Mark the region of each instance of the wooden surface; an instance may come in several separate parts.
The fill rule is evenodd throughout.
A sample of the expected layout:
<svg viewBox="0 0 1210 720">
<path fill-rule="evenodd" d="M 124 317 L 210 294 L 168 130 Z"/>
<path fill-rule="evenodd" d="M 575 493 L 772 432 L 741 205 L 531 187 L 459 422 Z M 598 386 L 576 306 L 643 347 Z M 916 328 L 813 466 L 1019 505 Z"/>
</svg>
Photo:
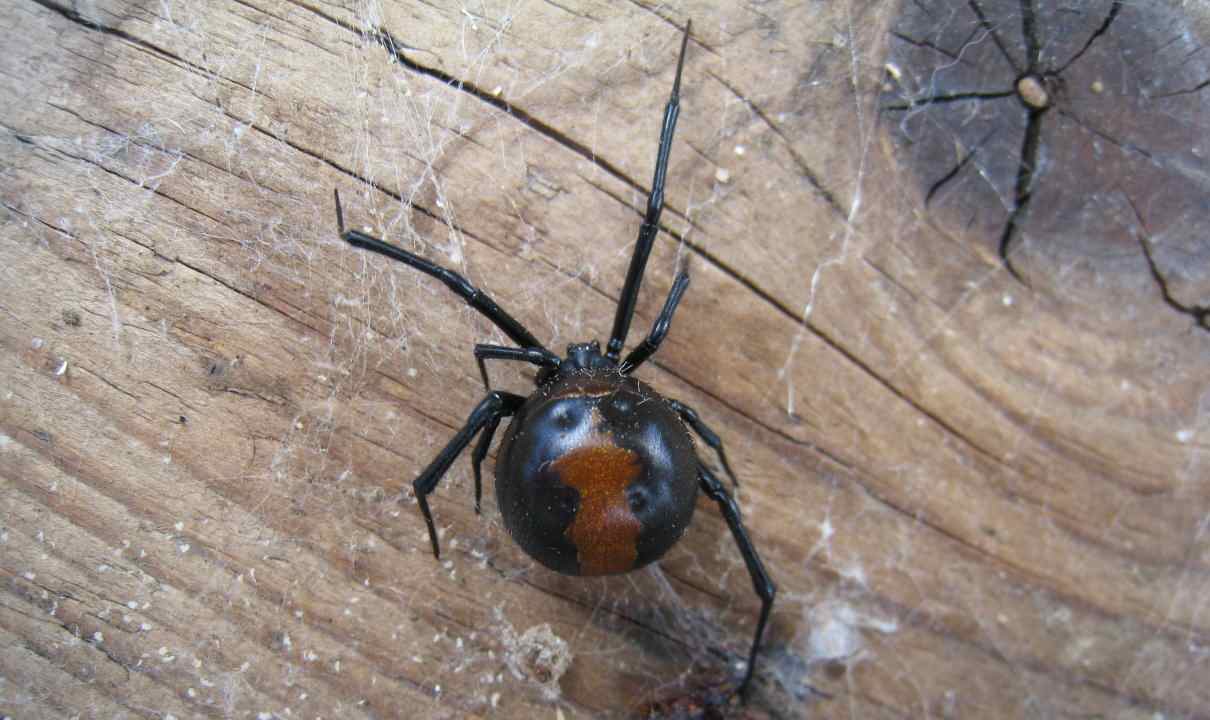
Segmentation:
<svg viewBox="0 0 1210 720">
<path fill-rule="evenodd" d="M 1210 359 L 1203 233 L 1172 239 L 1206 213 L 1205 10 L 1195 3 L 1081 3 L 1079 13 L 1029 12 L 1032 31 L 1057 27 L 1108 57 L 1105 80 L 1086 62 L 1043 120 L 1075 117 L 1081 90 L 1097 86 L 1102 131 L 1083 126 L 1035 142 L 1038 194 L 1021 208 L 1021 136 L 992 135 L 979 154 L 963 120 L 926 114 L 933 136 L 903 120 L 934 93 L 1011 91 L 1014 77 L 994 56 L 1015 56 L 1023 4 L 836 2 L 713 8 L 701 3 L 85 2 L 3 0 L 0 102 L 0 714 L 15 718 L 624 718 L 644 699 L 673 696 L 727 672 L 746 652 L 758 602 L 726 526 L 705 499 L 687 536 L 658 568 L 603 581 L 560 577 L 538 567 L 508 541 L 487 483 L 483 516 L 474 515 L 468 460 L 459 461 L 432 501 L 447 554 L 434 562 L 409 484 L 482 396 L 470 345 L 503 338 L 438 284 L 344 246 L 336 237 L 331 188 L 341 188 L 349 221 L 465 272 L 555 349 L 607 333 L 637 228 L 682 24 L 694 21 L 663 225 L 643 289 L 631 342 L 647 330 L 680 263 L 694 278 L 665 345 L 641 377 L 692 406 L 723 436 L 742 482 L 738 495 L 753 537 L 780 589 L 750 715 L 784 718 L 1015 717 L 1210 718 Z M 1121 80 L 1164 45 L 1193 83 L 1167 94 Z M 547 622 L 571 665 L 534 669 L 532 640 Z M 1179 182 L 1145 176 L 1146 204 L 1109 172 L 1135 177 L 1178 169 Z M 986 85 L 936 90 L 942 64 Z M 1150 147 L 1157 117 L 1193 139 Z M 498 368 L 497 384 L 522 391 L 530 373 Z M 1118 218 L 1113 242 L 1100 243 L 1104 219 Z"/>
</svg>

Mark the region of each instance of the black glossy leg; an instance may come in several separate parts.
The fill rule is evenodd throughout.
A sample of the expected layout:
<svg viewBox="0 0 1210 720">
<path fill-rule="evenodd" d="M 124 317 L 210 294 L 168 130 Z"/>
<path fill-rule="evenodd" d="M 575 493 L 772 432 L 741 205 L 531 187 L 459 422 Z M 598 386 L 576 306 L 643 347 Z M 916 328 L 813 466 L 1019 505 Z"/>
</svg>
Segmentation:
<svg viewBox="0 0 1210 720">
<path fill-rule="evenodd" d="M 668 403 L 680 416 L 686 424 L 692 428 L 705 444 L 714 449 L 718 455 L 724 469 L 734 485 L 738 486 L 738 480 L 727 459 L 720 437 L 709 428 L 693 409 L 675 400 L 669 399 Z"/>
<path fill-rule="evenodd" d="M 457 457 L 479 431 L 489 425 L 494 429 L 501 418 L 512 415 L 524 402 L 524 397 L 509 393 L 497 391 L 488 394 L 472 412 L 466 423 L 422 473 L 413 481 L 414 490 L 419 506 L 428 528 L 435 557 L 439 557 L 439 544 L 435 526 L 427 499 Z M 478 478 L 476 473 L 476 494 L 478 497 Z"/>
<path fill-rule="evenodd" d="M 762 605 L 748 661 L 746 673 L 739 690 L 741 697 L 746 699 L 750 689 L 750 682 L 753 677 L 757 655 L 776 593 L 776 586 L 769 576 L 742 522 L 738 506 L 722 484 L 704 465 L 699 465 L 699 478 L 702 490 L 707 496 L 716 501 L 735 539 L 753 582 L 755 591 L 762 601 Z"/>
<path fill-rule="evenodd" d="M 474 506 L 476 515 L 481 513 L 481 497 L 482 493 L 481 464 L 487 454 L 500 421 L 503 416 L 497 415 L 492 417 L 482 431 L 478 442 L 472 453 L 472 467 L 474 479 Z"/>
<path fill-rule="evenodd" d="M 685 272 L 680 272 L 676 278 L 663 308 L 647 338 L 637 347 L 629 353 L 619 367 L 619 372 L 623 374 L 630 374 L 641 364 L 657 351 L 664 338 L 668 333 L 673 315 L 689 284 L 689 275 Z"/>
<path fill-rule="evenodd" d="M 544 348 L 537 347 L 523 348 L 506 347 L 486 344 L 477 344 L 474 348 L 474 353 L 486 391 L 491 389 L 484 360 L 493 359 L 526 362 L 548 369 L 554 370 L 558 368 L 561 363 L 560 358 Z"/>
<path fill-rule="evenodd" d="M 560 358 L 544 348 L 516 348 L 482 344 L 477 344 L 473 349 L 485 389 L 490 391 L 490 384 L 484 360 L 494 359 L 527 362 L 548 370 L 557 370 L 561 362 Z M 481 477 L 481 463 L 486 457 L 496 430 L 503 415 L 499 415 L 492 418 L 484 428 L 479 441 L 472 454 L 472 466 L 475 484 L 475 510 L 478 515 L 481 509 L 482 482 Z"/>
<path fill-rule="evenodd" d="M 679 88 L 691 23 L 686 24 L 673 87 L 665 110 L 657 154 L 656 165 L 646 213 L 639 234 L 615 315 L 614 325 L 605 355 L 612 362 L 618 362 L 631 323 L 643 274 L 658 228 L 659 219 L 663 208 L 663 194 L 668 163 L 679 110 Z"/>
<path fill-rule="evenodd" d="M 403 263 L 441 281 L 454 292 L 463 298 L 469 305 L 489 319 L 517 344 L 524 347 L 544 349 L 542 345 L 528 330 L 496 304 L 492 299 L 472 285 L 459 274 L 439 266 L 400 248 L 356 230 L 346 230 L 338 190 L 334 192 L 339 232 L 342 239 L 354 246 L 369 250 Z"/>
</svg>

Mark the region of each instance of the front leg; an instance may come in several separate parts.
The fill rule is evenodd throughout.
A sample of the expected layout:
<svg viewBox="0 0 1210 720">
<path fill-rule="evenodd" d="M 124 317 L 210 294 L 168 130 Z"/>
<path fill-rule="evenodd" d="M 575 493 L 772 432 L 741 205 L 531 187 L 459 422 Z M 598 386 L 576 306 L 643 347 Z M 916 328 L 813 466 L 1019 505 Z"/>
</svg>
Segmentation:
<svg viewBox="0 0 1210 720">
<path fill-rule="evenodd" d="M 759 649 L 776 592 L 776 587 L 767 572 L 741 520 L 739 508 L 722 483 L 703 465 L 699 465 L 699 479 L 702 490 L 707 496 L 716 501 L 735 539 L 753 582 L 755 591 L 762 601 L 762 606 L 755 632 L 745 675 L 739 690 L 741 697 L 746 699 L 754 672 L 757 653 Z"/>
<path fill-rule="evenodd" d="M 454 461 L 480 430 L 489 425 L 494 428 L 501 418 L 512 415 L 525 401 L 524 397 L 506 392 L 496 391 L 488 394 L 471 413 L 466 423 L 422 473 L 414 480 L 413 487 L 421 511 L 427 525 L 434 554 L 438 558 L 440 553 L 437 533 L 427 499 Z"/>
<path fill-rule="evenodd" d="M 542 344 L 520 323 L 497 305 L 491 297 L 471 284 L 458 273 L 435 264 L 413 253 L 357 230 L 345 228 L 343 214 L 338 191 L 334 190 L 338 229 L 341 238 L 351 245 L 377 253 L 402 263 L 439 280 L 471 306 L 498 327 L 511 339 L 519 345 L 524 347 L 543 348 Z"/>
<path fill-rule="evenodd" d="M 619 372 L 625 375 L 633 372 L 657 350 L 670 329 L 671 321 L 677 307 L 689 284 L 689 275 L 683 271 L 677 275 L 664 306 L 647 338 L 627 356 L 619 366 Z"/>
<path fill-rule="evenodd" d="M 657 233 L 664 204 L 664 189 L 671 148 L 680 109 L 679 98 L 680 81 L 690 32 L 691 23 L 687 23 L 684 32 L 672 90 L 666 105 L 659 141 L 654 174 L 646 212 L 639 233 L 615 314 L 614 326 L 606 348 L 605 358 L 614 363 L 618 361 L 626 339 L 633 316 L 644 271 Z"/>
<path fill-rule="evenodd" d="M 560 358 L 545 348 L 537 347 L 516 348 L 486 344 L 475 344 L 474 353 L 485 389 L 490 392 L 490 384 L 484 360 L 490 359 L 526 362 L 540 367 L 548 371 L 557 370 L 561 363 Z"/>
<path fill-rule="evenodd" d="M 480 435 L 480 439 L 472 453 L 472 467 L 474 479 L 474 507 L 476 514 L 480 514 L 481 510 L 482 483 L 481 476 L 481 463 L 486 457 L 500 421 L 505 416 L 499 415 L 490 419 Z"/>
</svg>

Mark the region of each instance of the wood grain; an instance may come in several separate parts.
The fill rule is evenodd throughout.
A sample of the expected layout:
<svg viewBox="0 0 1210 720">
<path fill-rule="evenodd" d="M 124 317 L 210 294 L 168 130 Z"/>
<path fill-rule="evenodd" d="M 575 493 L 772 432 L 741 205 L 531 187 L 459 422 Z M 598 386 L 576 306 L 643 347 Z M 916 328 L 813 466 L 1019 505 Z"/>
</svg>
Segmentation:
<svg viewBox="0 0 1210 720">
<path fill-rule="evenodd" d="M 336 238 L 332 187 L 341 189 L 348 221 L 464 272 L 554 349 L 607 333 L 644 201 L 682 23 L 694 19 L 663 223 L 643 288 L 631 342 L 649 328 L 680 265 L 694 278 L 669 336 L 642 379 L 696 408 L 727 443 L 747 524 L 780 589 L 751 716 L 1210 718 L 1210 342 L 1194 280 L 1178 282 L 1177 250 L 1148 258 L 1146 242 L 1105 264 L 1027 250 L 1016 280 L 974 224 L 937 214 L 884 106 L 903 7 L 884 0 L 716 7 L 703 3 L 106 2 L 3 0 L 0 100 L 0 713 L 16 718 L 319 717 L 495 718 L 626 717 L 644 700 L 675 695 L 742 662 L 759 603 L 725 524 L 705 498 L 685 539 L 657 568 L 611 579 L 564 578 L 542 569 L 509 542 L 492 501 L 475 516 L 468 459 L 460 460 L 432 500 L 446 555 L 435 562 L 409 485 L 483 394 L 469 347 L 502 337 L 437 283 L 347 247 Z M 554 681 L 524 663 L 523 631 L 545 623 L 568 644 L 571 667 Z M 1197 43 L 1210 28 L 1200 6 L 1155 1 Z M 1181 123 L 1206 127 L 1205 82 Z M 493 367 L 496 384 L 521 391 L 531 375 Z M 1085 7 L 1092 32 L 1114 2 Z M 1178 156 L 1196 183 L 1200 148 Z M 1109 27 L 1096 42 L 1123 42 Z"/>
</svg>

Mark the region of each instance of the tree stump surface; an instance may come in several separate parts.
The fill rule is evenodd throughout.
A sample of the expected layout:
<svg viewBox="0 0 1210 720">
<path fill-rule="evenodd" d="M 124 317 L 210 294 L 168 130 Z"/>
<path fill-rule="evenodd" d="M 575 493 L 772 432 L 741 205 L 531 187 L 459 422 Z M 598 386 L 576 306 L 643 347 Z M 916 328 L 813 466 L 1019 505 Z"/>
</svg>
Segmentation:
<svg viewBox="0 0 1210 720">
<path fill-rule="evenodd" d="M 782 718 L 1019 717 L 1210 718 L 1210 210 L 1209 13 L 1184 2 L 839 2 L 715 7 L 703 3 L 87 2 L 5 0 L 0 77 L 0 714 L 14 718 L 629 718 L 654 699 L 687 714 Z M 337 237 L 332 188 L 341 190 L 346 221 L 466 274 L 552 348 L 607 336 L 649 187 L 659 126 L 685 21 L 693 22 L 663 216 L 629 341 L 647 333 L 679 267 L 693 276 L 666 343 L 639 375 L 663 393 L 692 405 L 723 438 L 741 481 L 737 494 L 749 531 L 780 588 L 752 700 L 745 709 L 720 699 L 740 672 L 760 604 L 726 524 L 705 497 L 685 538 L 657 567 L 603 580 L 562 577 L 535 565 L 506 536 L 487 477 L 483 513 L 475 515 L 469 458 L 460 458 L 431 500 L 445 554 L 435 562 L 410 485 L 483 395 L 470 346 L 506 338 L 433 279 L 347 246 Z M 495 386 L 527 393 L 534 373 L 496 364 Z"/>
</svg>

